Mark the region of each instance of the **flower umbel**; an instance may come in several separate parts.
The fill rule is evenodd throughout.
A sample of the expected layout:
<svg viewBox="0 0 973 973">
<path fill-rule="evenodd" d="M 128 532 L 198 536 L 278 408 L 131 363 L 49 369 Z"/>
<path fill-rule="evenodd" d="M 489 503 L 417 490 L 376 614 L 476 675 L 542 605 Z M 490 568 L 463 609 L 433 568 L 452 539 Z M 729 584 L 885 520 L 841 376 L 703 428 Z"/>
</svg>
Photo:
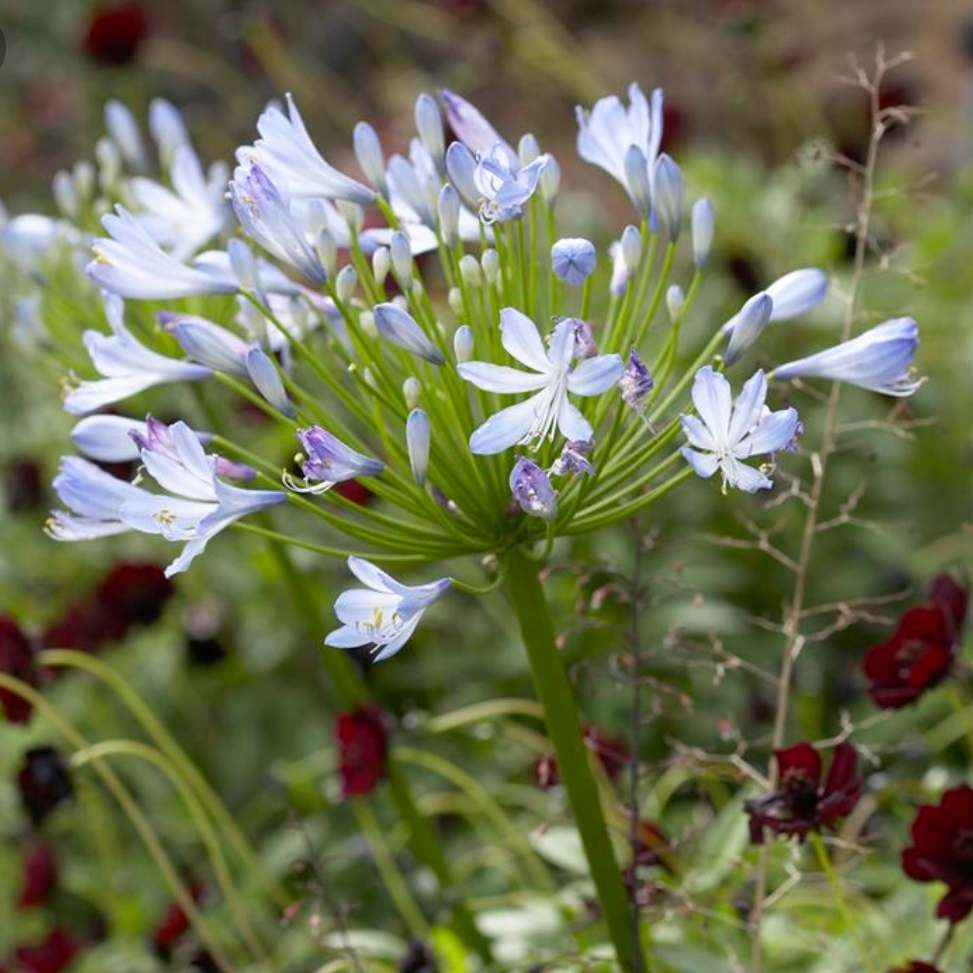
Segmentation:
<svg viewBox="0 0 973 973">
<path fill-rule="evenodd" d="M 409 586 L 402 584 L 365 559 L 353 556 L 348 558 L 348 567 L 366 587 L 347 590 L 340 595 L 335 604 L 335 613 L 343 624 L 325 638 L 325 644 L 339 648 L 351 648 L 371 644 L 374 661 L 382 661 L 397 653 L 412 635 L 426 610 L 443 596 L 452 584 L 448 576 L 420 586 Z"/>
</svg>

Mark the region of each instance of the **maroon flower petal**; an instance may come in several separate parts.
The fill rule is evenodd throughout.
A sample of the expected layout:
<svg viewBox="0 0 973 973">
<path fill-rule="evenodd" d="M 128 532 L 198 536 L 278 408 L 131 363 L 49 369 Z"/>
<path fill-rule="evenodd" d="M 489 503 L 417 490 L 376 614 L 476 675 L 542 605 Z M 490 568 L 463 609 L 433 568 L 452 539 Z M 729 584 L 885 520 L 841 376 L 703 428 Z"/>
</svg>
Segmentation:
<svg viewBox="0 0 973 973">
<path fill-rule="evenodd" d="M 949 790 L 944 793 L 941 802 L 942 811 L 950 818 L 954 829 L 967 829 L 970 833 L 971 840 L 973 840 L 973 788 L 963 785 Z"/>
<path fill-rule="evenodd" d="M 388 736 L 381 711 L 371 705 L 338 714 L 335 725 L 335 735 L 339 753 L 339 768 L 342 784 L 342 794 L 344 798 L 368 795 L 385 776 L 388 750 Z"/>
<path fill-rule="evenodd" d="M 79 948 L 63 927 L 56 926 L 49 931 L 46 938 L 39 943 L 18 947 L 15 951 L 15 958 L 26 973 L 60 973 L 69 966 L 77 954 Z"/>
<path fill-rule="evenodd" d="M 970 592 L 967 587 L 956 582 L 951 576 L 943 574 L 937 577 L 931 587 L 930 598 L 933 604 L 942 612 L 949 624 L 949 632 L 953 640 L 957 641 L 964 625 L 968 608 Z"/>
<path fill-rule="evenodd" d="M 973 885 L 960 888 L 952 889 L 939 901 L 936 912 L 937 917 L 955 923 L 965 919 L 973 910 Z"/>
<path fill-rule="evenodd" d="M 822 769 L 821 755 L 810 743 L 802 742 L 785 749 L 774 750 L 779 776 L 782 781 L 786 781 L 789 776 L 800 777 L 817 786 L 820 781 Z"/>
<path fill-rule="evenodd" d="M 21 889 L 18 899 L 18 909 L 25 911 L 40 906 L 46 901 L 56 886 L 57 878 L 57 865 L 51 846 L 42 840 L 37 840 L 30 846 L 24 863 L 21 884 Z"/>
<path fill-rule="evenodd" d="M 38 675 L 30 642 L 26 636 L 12 619 L 0 615 L 0 672 L 18 679 L 33 687 L 37 686 Z M 16 724 L 25 724 L 29 722 L 32 712 L 32 704 L 19 695 L 7 689 L 0 688 L 0 706 L 9 721 Z"/>
</svg>

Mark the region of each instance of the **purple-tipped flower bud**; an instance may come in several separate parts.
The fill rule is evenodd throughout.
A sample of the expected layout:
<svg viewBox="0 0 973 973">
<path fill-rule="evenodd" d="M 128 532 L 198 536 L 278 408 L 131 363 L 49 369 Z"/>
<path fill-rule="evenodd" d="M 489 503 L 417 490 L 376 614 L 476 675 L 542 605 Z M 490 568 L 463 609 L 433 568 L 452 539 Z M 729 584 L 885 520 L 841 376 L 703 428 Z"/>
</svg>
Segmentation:
<svg viewBox="0 0 973 973">
<path fill-rule="evenodd" d="M 766 292 L 761 292 L 748 300 L 735 317 L 735 321 L 723 359 L 726 366 L 732 365 L 755 343 L 771 319 L 773 307 L 773 301 Z"/>
<path fill-rule="evenodd" d="M 694 263 L 697 270 L 701 270 L 707 262 L 712 245 L 714 233 L 714 211 L 712 205 L 708 199 L 704 197 L 694 203 L 691 219 Z"/>
<path fill-rule="evenodd" d="M 509 479 L 509 484 L 514 498 L 522 510 L 528 515 L 539 517 L 547 522 L 553 520 L 557 514 L 557 496 L 548 476 L 536 463 L 522 456 L 517 458 Z"/>
<path fill-rule="evenodd" d="M 406 425 L 407 446 L 412 474 L 418 486 L 424 486 L 427 478 L 431 435 L 429 420 L 425 410 L 414 408 L 409 414 Z"/>
<path fill-rule="evenodd" d="M 594 245 L 589 240 L 582 238 L 566 238 L 558 240 L 553 246 L 551 256 L 553 274 L 571 286 L 580 286 L 593 272 L 596 266 L 597 257 Z"/>
<path fill-rule="evenodd" d="M 271 357 L 266 354 L 258 344 L 253 344 L 246 355 L 246 367 L 252 382 L 266 401 L 285 416 L 292 417 L 296 414 L 288 398 L 279 369 Z"/>
<path fill-rule="evenodd" d="M 597 354 L 597 347 L 591 327 L 588 323 L 580 319 L 571 319 L 574 324 L 574 356 L 578 359 L 590 358 Z M 559 323 L 560 318 L 553 318 L 555 324 Z"/>
<path fill-rule="evenodd" d="M 380 336 L 403 349 L 436 365 L 443 365 L 445 360 L 442 354 L 408 313 L 393 303 L 381 303 L 374 308 L 374 324 Z"/>
<path fill-rule="evenodd" d="M 322 493 L 337 483 L 363 476 L 377 476 L 383 472 L 384 466 L 380 461 L 356 452 L 319 426 L 313 426 L 296 431 L 304 452 L 301 462 L 304 484 L 298 484 L 290 474 L 284 474 L 283 483 L 297 492 Z"/>
<path fill-rule="evenodd" d="M 654 387 L 654 380 L 647 366 L 642 362 L 637 350 L 633 347 L 619 383 L 619 387 L 624 401 L 631 408 L 640 411 L 644 401 Z"/>
<path fill-rule="evenodd" d="M 671 243 L 676 243 L 680 234 L 685 191 L 683 178 L 680 168 L 667 154 L 663 153 L 656 162 L 654 172 L 654 203 L 661 230 Z"/>
</svg>

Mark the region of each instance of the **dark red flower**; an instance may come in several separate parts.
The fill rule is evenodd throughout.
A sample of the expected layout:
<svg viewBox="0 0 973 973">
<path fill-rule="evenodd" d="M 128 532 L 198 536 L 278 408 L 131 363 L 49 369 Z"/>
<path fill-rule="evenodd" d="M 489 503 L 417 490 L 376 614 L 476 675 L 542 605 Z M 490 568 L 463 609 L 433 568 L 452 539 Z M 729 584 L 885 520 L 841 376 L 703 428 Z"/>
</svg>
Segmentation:
<svg viewBox="0 0 973 973">
<path fill-rule="evenodd" d="M 382 715 L 376 706 L 366 705 L 352 711 L 339 713 L 336 718 L 335 733 L 339 755 L 339 768 L 342 784 L 342 796 L 346 799 L 351 797 L 368 795 L 385 775 L 388 747 L 388 735 Z"/>
<path fill-rule="evenodd" d="M 7 509 L 12 512 L 24 512 L 39 508 L 44 502 L 44 490 L 43 477 L 40 465 L 35 460 L 28 458 L 19 458 L 11 461 L 4 467 L 2 479 Z"/>
<path fill-rule="evenodd" d="M 98 7 L 91 15 L 83 44 L 85 50 L 92 58 L 105 64 L 120 65 L 130 62 L 134 57 L 147 32 L 148 24 L 146 16 L 140 5 L 134 1 Z"/>
<path fill-rule="evenodd" d="M 911 961 L 909 966 L 905 968 L 894 968 L 887 973 L 942 973 L 939 969 L 931 964 L 923 961 Z"/>
<path fill-rule="evenodd" d="M 56 886 L 57 876 L 56 861 L 51 846 L 41 839 L 36 839 L 29 848 L 24 863 L 21 884 L 21 889 L 18 899 L 18 908 L 25 911 L 43 904 Z"/>
<path fill-rule="evenodd" d="M 835 747 L 829 772 L 823 784 L 821 754 L 809 743 L 804 742 L 775 752 L 779 781 L 779 790 L 763 798 L 747 801 L 744 808 L 750 816 L 750 837 L 753 844 L 762 844 L 766 828 L 775 834 L 794 835 L 803 839 L 809 831 L 831 826 L 852 811 L 862 794 L 863 784 L 857 773 L 857 756 L 853 745 L 845 741 Z"/>
<path fill-rule="evenodd" d="M 73 786 L 68 765 L 60 754 L 53 747 L 46 746 L 30 749 L 25 753 L 17 779 L 22 802 L 33 823 L 38 825 L 60 804 L 73 794 Z"/>
<path fill-rule="evenodd" d="M 70 649 L 82 652 L 95 653 L 105 640 L 119 637 L 122 633 L 119 627 L 117 619 L 105 617 L 104 613 L 96 603 L 91 601 L 85 601 L 71 604 L 62 617 L 42 633 L 39 643 L 46 648 L 57 648 Z"/>
<path fill-rule="evenodd" d="M 420 940 L 412 940 L 409 945 L 405 954 L 398 962 L 397 969 L 402 973 L 436 973 L 439 969 L 434 952 L 430 946 Z"/>
<path fill-rule="evenodd" d="M 345 499 L 359 505 L 366 505 L 371 501 L 374 496 L 373 492 L 366 486 L 357 479 L 352 479 L 337 483 L 333 488 L 335 492 L 342 496 Z"/>
<path fill-rule="evenodd" d="M 0 672 L 18 679 L 32 686 L 37 686 L 37 674 L 32 647 L 27 637 L 14 621 L 4 616 L 0 616 Z M 31 703 L 10 690 L 0 687 L 0 707 L 10 722 L 18 724 L 26 724 L 30 719 L 32 711 Z"/>
<path fill-rule="evenodd" d="M 626 742 L 619 738 L 609 736 L 594 726 L 586 726 L 583 731 L 584 742 L 588 749 L 596 755 L 608 776 L 614 780 L 630 760 L 630 755 Z M 548 789 L 560 784 L 559 768 L 554 754 L 547 754 L 540 758 L 534 768 L 538 784 L 541 788 Z"/>
<path fill-rule="evenodd" d="M 163 569 L 154 564 L 132 563 L 122 563 L 113 568 L 95 591 L 95 600 L 106 613 L 115 616 L 124 629 L 137 624 L 147 625 L 157 620 L 161 614 L 166 602 L 174 594 L 174 585 L 165 575 Z"/>
<path fill-rule="evenodd" d="M 174 948 L 179 941 L 190 928 L 191 924 L 182 906 L 173 901 L 167 908 L 152 934 L 152 942 L 154 950 L 159 957 L 166 960 L 170 957 Z M 195 904 L 201 901 L 203 893 L 203 886 L 196 881 L 189 884 L 189 891 Z"/>
<path fill-rule="evenodd" d="M 59 973 L 71 963 L 79 951 L 79 947 L 64 928 L 55 925 L 48 933 L 46 938 L 40 942 L 29 946 L 20 946 L 15 951 L 15 957 L 25 973 Z"/>
<path fill-rule="evenodd" d="M 920 807 L 911 827 L 913 846 L 902 852 L 902 866 L 907 876 L 919 882 L 942 881 L 947 885 L 947 892 L 937 907 L 936 916 L 954 923 L 960 921 L 973 911 L 973 788 L 966 785 L 945 791 L 939 805 L 924 805 Z"/>
<path fill-rule="evenodd" d="M 881 708 L 899 708 L 914 702 L 928 689 L 938 684 L 950 673 L 959 648 L 969 600 L 969 590 L 947 575 L 941 575 L 933 581 L 929 604 L 905 611 L 890 639 L 869 649 L 863 660 L 863 669 L 870 681 L 869 694 L 874 703 Z"/>
</svg>

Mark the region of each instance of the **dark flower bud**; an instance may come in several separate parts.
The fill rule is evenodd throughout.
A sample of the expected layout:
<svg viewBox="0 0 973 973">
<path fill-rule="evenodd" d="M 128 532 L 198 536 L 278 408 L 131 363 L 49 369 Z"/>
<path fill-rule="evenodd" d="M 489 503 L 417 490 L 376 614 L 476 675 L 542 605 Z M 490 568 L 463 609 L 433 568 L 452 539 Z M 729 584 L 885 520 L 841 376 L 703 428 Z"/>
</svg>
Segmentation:
<svg viewBox="0 0 973 973">
<path fill-rule="evenodd" d="M 17 780 L 24 808 L 35 825 L 39 825 L 58 805 L 73 795 L 73 786 L 68 765 L 62 756 L 53 747 L 45 746 L 28 750 L 25 754 Z"/>
<path fill-rule="evenodd" d="M 32 648 L 28 639 L 13 620 L 0 615 L 0 672 L 18 679 L 32 686 L 37 686 L 37 672 Z M 0 687 L 0 707 L 9 721 L 18 724 L 26 724 L 31 719 L 32 707 L 30 702 L 10 690 Z"/>
</svg>

